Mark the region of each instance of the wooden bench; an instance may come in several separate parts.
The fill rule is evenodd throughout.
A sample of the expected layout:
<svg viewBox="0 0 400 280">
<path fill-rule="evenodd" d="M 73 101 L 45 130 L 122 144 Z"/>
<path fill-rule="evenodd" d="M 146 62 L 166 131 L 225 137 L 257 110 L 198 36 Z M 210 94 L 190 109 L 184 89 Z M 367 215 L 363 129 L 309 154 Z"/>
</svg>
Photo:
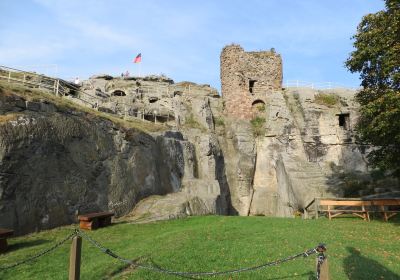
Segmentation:
<svg viewBox="0 0 400 280">
<path fill-rule="evenodd" d="M 391 199 L 374 199 L 371 201 L 373 206 L 377 207 L 379 209 L 375 209 L 374 212 L 382 213 L 384 221 L 386 221 L 386 222 L 391 218 L 397 214 L 400 213 L 400 198 L 395 198 Z M 392 210 L 388 208 L 392 206 L 399 206 L 397 210 Z"/>
<path fill-rule="evenodd" d="M 323 212 L 327 214 L 327 215 L 330 220 L 333 218 L 343 214 L 352 214 L 361 218 L 367 221 L 371 220 L 370 219 L 370 213 L 380 213 L 383 215 L 383 219 L 387 221 L 394 216 L 400 212 L 400 198 L 380 199 L 368 199 L 364 200 L 359 198 L 316 198 L 308 204 L 304 209 L 304 218 L 309 218 L 311 212 L 315 212 L 315 217 L 317 220 L 319 216 L 319 212 Z M 399 209 L 396 210 L 388 208 L 394 206 L 399 206 Z M 337 207 L 343 207 L 339 209 Z M 314 205 L 314 207 L 310 206 Z"/>
<path fill-rule="evenodd" d="M 91 213 L 77 216 L 80 222 L 80 228 L 83 229 L 94 230 L 98 228 L 105 227 L 111 224 L 111 217 L 115 215 L 114 214 L 113 212 L 102 212 L 98 213 Z"/>
<path fill-rule="evenodd" d="M 14 232 L 13 230 L 8 229 L 0 228 L 0 253 L 2 253 L 6 251 L 7 249 L 7 238 L 13 236 Z"/>
<path fill-rule="evenodd" d="M 369 211 L 365 208 L 372 205 L 372 201 L 356 200 L 341 200 L 323 199 L 319 199 L 319 206 L 326 206 L 326 209 L 319 209 L 319 211 L 327 213 L 329 220 L 340 215 L 345 214 L 351 214 L 361 218 L 364 220 L 368 221 L 370 220 L 369 215 Z M 337 209 L 337 207 L 347 207 L 345 208 Z"/>
<path fill-rule="evenodd" d="M 369 212 L 366 207 L 370 206 L 371 204 L 370 200 L 362 200 L 359 198 L 314 198 L 304 209 L 304 217 L 305 219 L 309 218 L 311 212 L 314 212 L 316 220 L 319 216 L 319 212 L 323 212 L 327 214 L 327 215 L 330 220 L 333 218 L 343 214 L 352 214 L 361 218 L 369 222 Z M 338 207 L 342 207 L 339 210 Z"/>
</svg>

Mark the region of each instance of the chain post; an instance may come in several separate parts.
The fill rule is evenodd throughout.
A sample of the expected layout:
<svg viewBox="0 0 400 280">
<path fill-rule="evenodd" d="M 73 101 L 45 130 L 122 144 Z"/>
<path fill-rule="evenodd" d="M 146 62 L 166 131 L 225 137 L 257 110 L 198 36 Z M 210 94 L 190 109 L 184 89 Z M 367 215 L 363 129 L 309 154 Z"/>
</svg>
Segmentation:
<svg viewBox="0 0 400 280">
<path fill-rule="evenodd" d="M 81 257 L 82 237 L 81 237 L 77 235 L 73 237 L 71 247 L 70 255 L 69 272 L 69 280 L 79 280 L 80 278 L 80 271 Z"/>
<path fill-rule="evenodd" d="M 325 254 L 326 250 L 327 250 L 325 244 L 320 244 L 316 249 L 317 253 L 316 262 L 316 276 L 317 280 L 329 280 L 329 271 L 328 260 Z"/>
</svg>

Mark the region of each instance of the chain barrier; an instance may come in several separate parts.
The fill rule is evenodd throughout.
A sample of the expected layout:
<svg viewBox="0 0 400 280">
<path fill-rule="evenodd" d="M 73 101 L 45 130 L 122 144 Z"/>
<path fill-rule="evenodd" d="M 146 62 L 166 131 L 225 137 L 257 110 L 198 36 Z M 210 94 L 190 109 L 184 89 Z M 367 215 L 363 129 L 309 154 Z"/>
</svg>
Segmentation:
<svg viewBox="0 0 400 280">
<path fill-rule="evenodd" d="M 40 252 L 35 255 L 32 256 L 17 262 L 16 263 L 4 266 L 0 266 L 0 271 L 9 269 L 14 268 L 21 265 L 32 261 L 49 253 L 53 251 L 69 240 L 73 237 L 77 235 L 77 231 L 74 231 L 74 232 L 68 235 L 68 236 L 56 243 L 52 246 L 51 247 Z"/>
<path fill-rule="evenodd" d="M 233 274 L 250 271 L 253 271 L 272 266 L 274 266 L 296 259 L 300 257 L 307 257 L 311 255 L 316 254 L 318 249 L 320 245 L 314 248 L 298 254 L 294 255 L 281 259 L 255 266 L 243 268 L 221 271 L 198 272 L 194 272 L 176 271 L 153 266 L 137 263 L 130 260 L 122 257 L 113 252 L 92 238 L 83 231 L 77 230 L 77 234 L 88 241 L 104 253 L 124 263 L 140 268 L 156 272 L 167 274 L 177 275 L 182 276 L 215 276 L 220 275 Z"/>
<path fill-rule="evenodd" d="M 86 240 L 105 254 L 127 264 L 150 271 L 173 275 L 190 277 L 203 276 L 214 276 L 232 274 L 258 270 L 264 268 L 278 265 L 302 257 L 309 257 L 310 255 L 317 254 L 317 267 L 316 278 L 319 280 L 320 276 L 321 267 L 326 258 L 324 254 L 326 248 L 324 244 L 320 244 L 316 247 L 300 253 L 280 259 L 255 266 L 235 269 L 220 271 L 206 271 L 202 272 L 180 271 L 176 271 L 155 266 L 138 263 L 120 256 L 104 246 L 84 232 L 76 228 L 73 233 L 70 234 L 63 239 L 59 241 L 49 248 L 42 251 L 37 254 L 10 265 L 0 266 L 0 271 L 10 269 L 32 261 L 53 251 L 75 236 L 80 236 Z"/>
</svg>

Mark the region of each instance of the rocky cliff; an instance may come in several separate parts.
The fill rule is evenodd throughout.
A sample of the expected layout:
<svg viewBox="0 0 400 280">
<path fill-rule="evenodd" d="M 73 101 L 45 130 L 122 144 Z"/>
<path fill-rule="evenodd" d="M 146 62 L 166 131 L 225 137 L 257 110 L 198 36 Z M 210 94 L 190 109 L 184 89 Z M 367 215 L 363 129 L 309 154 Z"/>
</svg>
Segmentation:
<svg viewBox="0 0 400 280">
<path fill-rule="evenodd" d="M 84 81 L 80 90 L 59 98 L 44 92 L 0 84 L 0 227 L 14 228 L 19 234 L 75 222 L 76 213 L 110 210 L 135 222 L 145 222 L 194 215 L 220 214 L 257 215 L 291 217 L 298 214 L 314 197 L 329 196 L 355 196 L 397 190 L 399 182 L 369 168 L 366 157 L 372 147 L 358 143 L 354 129 L 358 113 L 353 91 L 340 89 L 323 91 L 307 88 L 291 88 L 266 92 L 262 97 L 251 104 L 251 120 L 235 118 L 224 109 L 225 102 L 212 87 L 186 82 L 175 84 L 170 78 L 154 76 L 124 79 L 103 75 Z"/>
<path fill-rule="evenodd" d="M 369 167 L 367 159 L 368 152 L 374 148 L 357 142 L 355 127 L 358 115 L 358 105 L 354 99 L 355 91 L 343 89 L 319 90 L 308 88 L 290 88 L 285 90 L 272 92 L 266 95 L 266 103 L 256 109 L 251 122 L 233 120 L 229 121 L 221 141 L 227 163 L 227 175 L 231 197 L 232 207 L 241 215 L 258 215 L 291 217 L 302 212 L 305 206 L 315 197 L 360 196 L 373 193 L 399 190 L 399 181 L 383 175 Z"/>
<path fill-rule="evenodd" d="M 184 139 L 181 133 L 168 131 L 166 127 L 158 127 L 149 122 L 146 126 L 154 131 L 150 133 L 134 128 L 125 128 L 123 123 L 110 121 L 88 110 L 82 110 L 71 103 L 57 100 L 43 93 L 25 89 L 0 87 L 0 226 L 15 229 L 19 234 L 75 222 L 75 214 L 93 211 L 112 210 L 119 216 L 128 214 L 141 199 L 153 195 L 163 195 L 169 193 L 176 206 L 180 205 L 179 211 L 190 215 L 223 213 L 226 203 L 221 202 L 219 183 L 211 178 L 206 181 L 197 178 L 198 166 L 195 150 L 195 145 Z M 178 214 L 164 209 L 162 215 Z"/>
</svg>

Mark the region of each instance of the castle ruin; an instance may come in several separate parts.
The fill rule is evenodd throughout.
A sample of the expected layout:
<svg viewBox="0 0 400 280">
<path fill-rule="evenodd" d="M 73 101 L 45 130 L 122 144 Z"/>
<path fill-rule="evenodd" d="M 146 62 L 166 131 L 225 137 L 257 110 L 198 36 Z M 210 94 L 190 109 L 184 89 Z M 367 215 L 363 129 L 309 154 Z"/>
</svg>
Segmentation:
<svg viewBox="0 0 400 280">
<path fill-rule="evenodd" d="M 261 103 L 267 103 L 268 94 L 274 91 L 281 90 L 282 86 L 282 60 L 280 55 L 273 50 L 269 51 L 251 52 L 245 52 L 241 46 L 232 44 L 223 48 L 220 59 L 221 79 L 221 92 L 225 102 L 225 111 L 227 115 L 235 118 L 246 119 L 254 118 L 253 107 Z"/>
</svg>

